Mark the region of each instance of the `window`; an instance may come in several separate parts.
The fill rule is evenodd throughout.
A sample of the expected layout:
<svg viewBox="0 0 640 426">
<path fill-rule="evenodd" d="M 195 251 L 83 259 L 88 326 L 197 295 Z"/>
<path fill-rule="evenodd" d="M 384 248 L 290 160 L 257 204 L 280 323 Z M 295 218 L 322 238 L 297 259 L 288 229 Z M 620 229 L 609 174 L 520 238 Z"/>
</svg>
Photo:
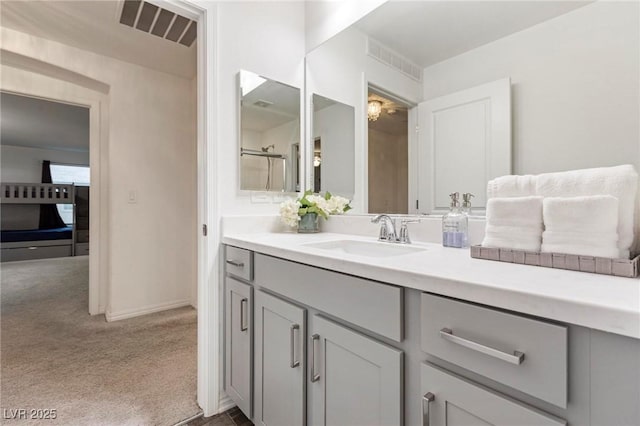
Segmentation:
<svg viewBox="0 0 640 426">
<path fill-rule="evenodd" d="M 67 184 L 72 183 L 76 185 L 88 186 L 90 183 L 90 168 L 86 166 L 70 165 L 60 164 L 50 164 L 52 180 L 53 183 Z M 74 220 L 73 215 L 73 205 L 69 204 L 59 204 L 56 206 L 61 217 L 66 224 L 72 224 Z"/>
</svg>

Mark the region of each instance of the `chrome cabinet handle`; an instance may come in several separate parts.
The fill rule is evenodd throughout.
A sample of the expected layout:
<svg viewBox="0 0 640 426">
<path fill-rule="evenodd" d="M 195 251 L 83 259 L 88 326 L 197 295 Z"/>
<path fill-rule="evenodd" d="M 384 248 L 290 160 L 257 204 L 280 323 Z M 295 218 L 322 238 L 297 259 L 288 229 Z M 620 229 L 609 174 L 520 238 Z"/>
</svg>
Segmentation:
<svg viewBox="0 0 640 426">
<path fill-rule="evenodd" d="M 300 361 L 299 360 L 295 360 L 295 332 L 300 328 L 298 324 L 292 324 L 290 328 L 290 366 L 291 368 L 295 368 L 299 366 L 300 365 Z"/>
<path fill-rule="evenodd" d="M 429 426 L 430 422 L 430 403 L 435 400 L 435 396 L 432 392 L 428 392 L 423 396 L 422 400 L 423 420 L 423 426 Z"/>
<path fill-rule="evenodd" d="M 439 333 L 441 337 L 451 342 L 490 356 L 510 363 L 516 365 L 521 365 L 525 358 L 525 354 L 518 351 L 514 351 L 513 354 L 507 353 L 479 343 L 459 337 L 459 336 L 454 335 L 452 330 L 447 328 L 442 328 Z"/>
<path fill-rule="evenodd" d="M 240 331 L 244 332 L 248 329 L 248 325 L 246 323 L 247 321 L 245 320 L 246 314 L 246 306 L 248 302 L 248 298 L 242 298 L 240 302 Z"/>
<path fill-rule="evenodd" d="M 231 265 L 233 266 L 240 267 L 244 267 L 244 263 L 240 261 L 232 260 L 226 260 L 226 263 Z"/>
<path fill-rule="evenodd" d="M 319 342 L 320 337 L 318 334 L 314 334 L 311 339 L 312 339 L 312 350 L 311 373 L 311 382 L 315 382 L 319 380 L 320 376 L 320 374 L 315 372 L 316 356 L 316 342 Z"/>
</svg>

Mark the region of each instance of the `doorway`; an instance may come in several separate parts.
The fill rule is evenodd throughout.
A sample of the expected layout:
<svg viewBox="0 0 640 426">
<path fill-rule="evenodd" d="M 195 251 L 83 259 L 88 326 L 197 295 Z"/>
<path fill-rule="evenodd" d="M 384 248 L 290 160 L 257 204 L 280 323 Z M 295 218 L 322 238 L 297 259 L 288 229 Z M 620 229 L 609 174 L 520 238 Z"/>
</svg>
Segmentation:
<svg viewBox="0 0 640 426">
<path fill-rule="evenodd" d="M 368 213 L 408 214 L 409 176 L 409 105 L 402 101 L 390 95 L 369 86 L 367 115 L 368 121 Z"/>
</svg>

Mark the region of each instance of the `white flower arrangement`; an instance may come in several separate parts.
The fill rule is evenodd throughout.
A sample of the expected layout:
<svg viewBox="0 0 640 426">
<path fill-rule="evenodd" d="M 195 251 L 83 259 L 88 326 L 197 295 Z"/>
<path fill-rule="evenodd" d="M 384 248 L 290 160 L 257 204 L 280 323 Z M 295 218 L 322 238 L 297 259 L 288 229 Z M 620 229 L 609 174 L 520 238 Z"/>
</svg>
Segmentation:
<svg viewBox="0 0 640 426">
<path fill-rule="evenodd" d="M 301 217 L 310 214 L 316 214 L 326 219 L 331 215 L 343 214 L 352 208 L 348 199 L 340 196 L 335 196 L 328 192 L 323 195 L 315 194 L 309 189 L 299 199 L 289 199 L 280 204 L 280 212 L 281 220 L 287 225 L 291 227 L 296 227 Z"/>
</svg>

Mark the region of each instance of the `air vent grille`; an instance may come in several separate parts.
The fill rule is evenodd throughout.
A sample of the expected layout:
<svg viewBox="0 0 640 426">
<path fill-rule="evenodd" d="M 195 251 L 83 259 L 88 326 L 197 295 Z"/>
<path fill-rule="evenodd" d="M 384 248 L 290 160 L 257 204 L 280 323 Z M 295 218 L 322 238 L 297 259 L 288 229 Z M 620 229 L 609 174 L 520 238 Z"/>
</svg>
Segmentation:
<svg viewBox="0 0 640 426">
<path fill-rule="evenodd" d="M 190 47 L 196 39 L 197 35 L 197 24 L 196 22 L 150 3 L 140 0 L 124 0 L 120 19 L 120 23 L 147 33 Z"/>
<path fill-rule="evenodd" d="M 396 53 L 392 50 L 384 46 L 375 40 L 369 38 L 367 46 L 367 54 L 381 62 L 395 69 L 414 80 L 420 82 L 422 81 L 422 68 Z"/>
</svg>

